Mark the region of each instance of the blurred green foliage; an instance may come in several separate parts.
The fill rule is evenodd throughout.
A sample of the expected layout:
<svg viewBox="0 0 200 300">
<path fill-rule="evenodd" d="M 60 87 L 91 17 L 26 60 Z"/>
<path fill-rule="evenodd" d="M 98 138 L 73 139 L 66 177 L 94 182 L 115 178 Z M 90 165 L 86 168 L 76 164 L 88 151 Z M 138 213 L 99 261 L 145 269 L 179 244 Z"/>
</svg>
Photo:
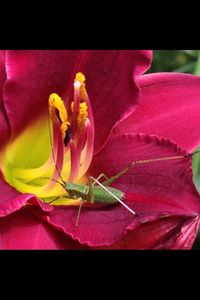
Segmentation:
<svg viewBox="0 0 200 300">
<path fill-rule="evenodd" d="M 154 50 L 153 59 L 152 65 L 148 73 L 161 72 L 176 72 L 189 73 L 193 74 L 200 75 L 200 50 Z M 200 154 L 194 156 L 193 161 L 193 174 L 194 182 L 200 194 Z M 200 232 L 195 243 L 193 249 L 200 249 Z"/>
<path fill-rule="evenodd" d="M 199 54 L 199 50 L 154 50 L 152 68 L 148 71 L 151 72 L 178 72 L 191 73 L 196 74 L 196 70 L 198 59 Z"/>
</svg>

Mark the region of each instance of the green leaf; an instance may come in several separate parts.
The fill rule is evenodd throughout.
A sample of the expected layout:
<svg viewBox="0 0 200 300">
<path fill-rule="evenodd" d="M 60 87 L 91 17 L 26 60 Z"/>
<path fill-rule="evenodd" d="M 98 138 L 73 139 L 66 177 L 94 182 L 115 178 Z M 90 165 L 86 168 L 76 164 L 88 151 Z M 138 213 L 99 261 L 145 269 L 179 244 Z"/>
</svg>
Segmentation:
<svg viewBox="0 0 200 300">
<path fill-rule="evenodd" d="M 174 72 L 178 72 L 185 73 L 185 72 L 189 73 L 193 73 L 196 66 L 196 62 L 190 62 L 186 64 L 185 64 L 182 66 L 174 70 Z"/>
</svg>

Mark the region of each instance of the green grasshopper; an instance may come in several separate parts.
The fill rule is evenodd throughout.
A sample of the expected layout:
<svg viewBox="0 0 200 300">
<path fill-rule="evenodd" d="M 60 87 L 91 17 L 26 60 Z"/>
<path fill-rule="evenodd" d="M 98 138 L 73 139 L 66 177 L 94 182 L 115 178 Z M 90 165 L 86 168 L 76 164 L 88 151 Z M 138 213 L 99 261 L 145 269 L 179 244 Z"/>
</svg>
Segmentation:
<svg viewBox="0 0 200 300">
<path fill-rule="evenodd" d="M 135 216 L 140 216 L 124 203 L 124 193 L 120 190 L 115 188 L 109 187 L 113 182 L 126 173 L 133 167 L 140 164 L 146 164 L 161 161 L 173 160 L 182 159 L 188 157 L 190 157 L 200 151 L 198 151 L 193 153 L 184 155 L 158 158 L 153 159 L 139 160 L 131 162 L 129 165 L 117 174 L 108 178 L 105 174 L 101 174 L 96 178 L 89 176 L 89 180 L 88 185 L 81 184 L 77 184 L 70 182 L 65 182 L 62 178 L 60 173 L 58 173 L 62 183 L 56 180 L 52 179 L 51 180 L 58 182 L 64 189 L 68 194 L 67 198 L 71 198 L 76 199 L 81 201 L 80 204 L 77 217 L 76 224 L 75 226 L 78 227 L 79 219 L 82 206 L 85 201 L 91 204 L 100 204 L 107 205 L 114 204 L 119 202 L 120 203 Z M 102 183 L 98 182 L 102 178 L 107 179 Z M 57 198 L 48 203 L 50 204 L 58 199 Z"/>
</svg>

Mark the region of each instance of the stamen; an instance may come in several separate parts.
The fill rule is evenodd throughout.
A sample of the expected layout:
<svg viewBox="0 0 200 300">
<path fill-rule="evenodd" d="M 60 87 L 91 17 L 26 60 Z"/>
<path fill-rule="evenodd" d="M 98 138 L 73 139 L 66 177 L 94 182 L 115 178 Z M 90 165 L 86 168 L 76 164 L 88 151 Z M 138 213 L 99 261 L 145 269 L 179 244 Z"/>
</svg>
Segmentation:
<svg viewBox="0 0 200 300">
<path fill-rule="evenodd" d="M 80 93 L 81 101 L 85 101 L 87 96 L 86 87 L 85 89 L 85 84 L 82 84 L 80 88 Z"/>
<path fill-rule="evenodd" d="M 83 82 L 84 84 L 86 79 L 83 73 L 79 72 L 78 72 L 75 77 L 75 81 L 79 81 L 82 85 Z"/>
<path fill-rule="evenodd" d="M 73 182 L 77 176 L 78 174 L 80 163 L 80 155 L 77 155 L 77 153 L 75 145 L 73 141 L 70 141 L 69 148 L 70 146 L 70 152 L 71 160 L 70 158 L 71 163 L 71 167 L 69 179 L 68 177 L 67 181 Z"/>
<path fill-rule="evenodd" d="M 80 102 L 82 102 L 86 100 L 87 96 L 86 88 L 85 87 L 85 83 L 86 79 L 83 73 L 80 72 L 76 74 L 74 82 L 77 83 L 78 81 L 81 85 L 80 86 Z"/>
<path fill-rule="evenodd" d="M 71 102 L 71 111 L 73 114 L 74 110 L 74 102 L 75 101 Z"/>
<path fill-rule="evenodd" d="M 81 129 L 83 129 L 84 126 L 87 118 L 88 118 L 88 106 L 86 101 L 87 99 L 87 92 L 85 86 L 85 81 L 86 79 L 84 75 L 80 72 L 76 74 L 74 81 L 74 100 L 71 104 L 71 110 L 74 116 L 73 121 L 77 120 L 77 126 Z"/>
<path fill-rule="evenodd" d="M 84 176 L 89 166 L 92 159 L 94 139 L 94 125 L 91 107 L 90 106 L 90 101 L 85 86 L 85 76 L 80 72 L 76 74 L 74 81 L 74 93 L 72 103 L 68 103 L 69 107 L 69 112 L 65 107 L 65 105 L 61 98 L 55 93 L 50 95 L 49 100 L 49 113 L 54 125 L 53 128 L 53 135 L 57 136 L 57 145 L 53 145 L 53 152 L 55 149 L 55 164 L 58 165 L 51 176 L 52 179 L 57 179 L 56 173 L 59 172 L 64 180 L 73 182 L 78 180 Z M 52 188 L 55 182 L 48 185 L 48 188 Z M 60 136 L 60 140 L 58 142 L 58 136 Z M 62 159 L 59 159 L 60 155 Z"/>
<path fill-rule="evenodd" d="M 65 141 L 66 137 L 70 131 L 70 125 L 69 127 L 70 123 L 68 122 L 63 122 L 60 127 L 61 132 L 63 141 Z"/>
<path fill-rule="evenodd" d="M 54 93 L 50 95 L 49 100 L 49 113 L 52 120 L 55 125 L 58 121 L 60 125 L 61 123 L 60 128 L 61 132 L 63 141 L 65 140 L 67 135 L 68 135 L 68 131 L 70 126 L 70 124 L 68 120 L 68 115 L 63 101 L 59 95 L 55 93 Z M 66 142 L 65 145 L 66 147 Z"/>
<path fill-rule="evenodd" d="M 77 124 L 80 129 L 84 129 L 83 128 L 88 117 L 88 107 L 86 102 L 81 102 L 83 103 L 80 103 L 78 116 L 77 117 Z M 74 102 L 72 102 L 71 105 L 71 110 L 73 114 L 74 111 Z"/>
<path fill-rule="evenodd" d="M 54 204 L 78 205 L 80 201 L 67 198 L 64 203 L 63 198 L 68 193 L 56 181 L 64 182 L 71 181 L 75 183 L 87 183 L 87 172 L 93 156 L 94 136 L 94 125 L 92 109 L 85 85 L 85 77 L 82 73 L 78 73 L 75 78 L 74 83 L 74 89 L 69 89 L 63 102 L 62 98 L 56 93 L 52 93 L 49 97 L 49 114 L 46 120 L 46 116 L 42 116 L 31 127 L 26 129 L 18 138 L 7 145 L 3 154 L 6 159 L 2 162 L 2 169 L 5 175 L 5 179 L 20 192 L 35 194 L 45 202 L 50 202 L 58 197 L 62 198 Z M 24 157 L 24 153 L 29 153 L 28 158 Z M 34 141 L 34 147 L 32 147 L 32 141 Z M 67 108 L 64 106 L 67 101 Z M 70 98 L 73 102 L 71 104 Z"/>
<path fill-rule="evenodd" d="M 93 154 L 94 142 L 94 135 L 93 122 L 92 124 L 88 118 L 86 121 L 84 132 L 85 130 L 86 137 L 86 141 L 80 145 L 78 144 L 77 148 L 77 152 L 79 152 L 81 157 L 80 162 L 82 163 L 80 167 L 79 166 L 79 171 L 78 178 L 82 177 L 87 171 L 91 163 L 92 158 Z M 82 149 L 78 148 L 82 146 Z M 81 140 L 80 139 L 80 144 L 81 144 Z"/>
<path fill-rule="evenodd" d="M 79 113 L 77 119 L 77 123 L 80 129 L 82 129 L 84 126 L 86 120 L 88 116 L 88 108 L 86 102 L 82 102 L 81 104 L 80 102 L 80 108 Z"/>
<path fill-rule="evenodd" d="M 54 123 L 56 123 L 59 117 L 59 121 L 63 122 L 63 123 L 68 121 L 67 109 L 66 111 L 66 109 L 63 101 L 59 95 L 55 93 L 54 93 L 50 95 L 49 100 L 49 113 L 51 118 Z M 58 112 L 59 116 L 58 118 L 57 114 Z"/>
</svg>

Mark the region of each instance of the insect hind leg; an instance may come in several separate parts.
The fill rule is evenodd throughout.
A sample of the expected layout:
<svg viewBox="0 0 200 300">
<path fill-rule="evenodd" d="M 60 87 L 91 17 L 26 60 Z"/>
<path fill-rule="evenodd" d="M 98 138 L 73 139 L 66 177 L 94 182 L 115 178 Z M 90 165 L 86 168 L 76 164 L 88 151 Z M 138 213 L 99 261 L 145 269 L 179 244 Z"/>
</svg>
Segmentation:
<svg viewBox="0 0 200 300">
<path fill-rule="evenodd" d="M 109 177 L 108 177 L 103 173 L 102 173 L 95 179 L 98 181 L 102 178 L 106 179 L 107 180 L 102 183 L 104 185 L 107 185 L 105 184 L 109 181 Z M 97 182 L 93 181 L 92 185 L 93 187 L 96 183 Z"/>
</svg>

